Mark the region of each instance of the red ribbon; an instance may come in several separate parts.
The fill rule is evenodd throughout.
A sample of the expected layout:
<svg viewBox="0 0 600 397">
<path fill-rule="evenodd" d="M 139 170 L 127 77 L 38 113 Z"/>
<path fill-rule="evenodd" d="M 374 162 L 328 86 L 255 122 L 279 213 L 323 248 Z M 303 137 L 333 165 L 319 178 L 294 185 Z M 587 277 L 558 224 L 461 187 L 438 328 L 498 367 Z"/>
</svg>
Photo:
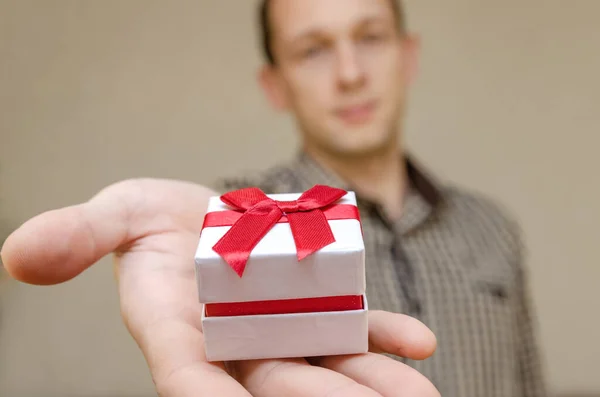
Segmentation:
<svg viewBox="0 0 600 397">
<path fill-rule="evenodd" d="M 323 210 L 347 194 L 345 190 L 322 185 L 317 185 L 302 194 L 297 200 L 287 201 L 278 201 L 270 198 L 258 188 L 247 188 L 227 193 L 221 196 L 222 201 L 235 209 L 243 212 L 223 237 L 213 246 L 213 250 L 219 254 L 241 278 L 244 271 L 251 252 L 258 243 L 269 231 L 276 224 L 286 217 L 290 225 L 297 251 L 297 257 L 299 261 L 335 241 L 334 237 Z"/>
<path fill-rule="evenodd" d="M 218 211 L 210 212 L 205 215 L 204 222 L 201 228 L 212 227 L 233 226 L 245 213 L 233 210 L 224 210 L 222 211 Z M 354 205 L 350 204 L 335 204 L 323 208 L 322 211 L 328 221 L 333 220 L 360 219 L 358 208 Z M 284 214 L 278 221 L 278 223 L 288 223 L 288 218 Z"/>
<path fill-rule="evenodd" d="M 361 295 L 356 296 L 351 295 L 349 296 L 339 296 L 308 298 L 276 300 L 224 303 L 209 303 L 205 305 L 206 316 L 211 317 L 239 316 L 286 314 L 308 313 L 321 312 L 345 311 L 360 310 L 364 308 L 363 300 Z"/>
</svg>

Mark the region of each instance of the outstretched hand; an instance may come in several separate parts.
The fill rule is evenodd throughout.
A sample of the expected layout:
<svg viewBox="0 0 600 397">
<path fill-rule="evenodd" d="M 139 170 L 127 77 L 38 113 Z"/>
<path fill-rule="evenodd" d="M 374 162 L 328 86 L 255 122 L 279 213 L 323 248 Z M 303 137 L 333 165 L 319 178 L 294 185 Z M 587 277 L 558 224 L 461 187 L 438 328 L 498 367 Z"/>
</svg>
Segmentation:
<svg viewBox="0 0 600 397">
<path fill-rule="evenodd" d="M 205 356 L 201 326 L 201 306 L 198 301 L 193 263 L 189 261 L 195 251 L 209 196 L 217 194 L 204 187 L 180 181 L 145 179 L 124 181 L 107 187 L 85 203 L 47 212 L 31 219 L 9 236 L 2 249 L 2 259 L 9 274 L 22 282 L 39 285 L 57 284 L 72 279 L 106 255 L 113 253 L 123 321 L 145 356 L 159 395 L 169 397 L 206 396 L 248 397 L 310 397 L 314 396 L 343 397 L 439 396 L 438 392 L 428 380 L 412 368 L 378 353 L 383 352 L 418 360 L 428 358 L 436 348 L 436 340 L 430 330 L 417 320 L 404 315 L 372 310 L 369 315 L 370 353 L 358 355 L 325 357 L 309 362 L 303 359 L 256 360 L 233 363 L 208 363 Z"/>
</svg>

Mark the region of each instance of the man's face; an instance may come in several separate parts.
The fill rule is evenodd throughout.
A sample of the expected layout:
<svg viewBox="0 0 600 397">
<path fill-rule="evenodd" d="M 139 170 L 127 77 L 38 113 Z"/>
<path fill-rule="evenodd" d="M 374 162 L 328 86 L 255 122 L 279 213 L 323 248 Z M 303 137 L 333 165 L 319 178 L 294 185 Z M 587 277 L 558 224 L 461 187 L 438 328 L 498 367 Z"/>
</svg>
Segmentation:
<svg viewBox="0 0 600 397">
<path fill-rule="evenodd" d="M 411 40 L 398 32 L 396 18 L 390 0 L 273 0 L 271 6 L 271 23 L 276 66 L 264 70 L 262 82 L 273 103 L 279 108 L 292 110 L 309 146 L 339 156 L 353 156 L 376 152 L 396 143 L 397 124 L 404 108 L 405 90 L 416 68 L 416 51 Z"/>
</svg>

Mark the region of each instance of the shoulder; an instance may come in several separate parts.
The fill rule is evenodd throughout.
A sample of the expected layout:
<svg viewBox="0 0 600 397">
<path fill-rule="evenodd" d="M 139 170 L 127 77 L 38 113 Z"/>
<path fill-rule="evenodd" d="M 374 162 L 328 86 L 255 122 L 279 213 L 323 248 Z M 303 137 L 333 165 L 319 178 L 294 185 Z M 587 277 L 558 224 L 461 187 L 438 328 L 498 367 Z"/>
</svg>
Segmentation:
<svg viewBox="0 0 600 397">
<path fill-rule="evenodd" d="M 517 218 L 514 212 L 498 199 L 486 194 L 477 191 L 455 186 L 448 186 L 442 191 L 448 207 L 462 215 L 476 218 L 499 228 L 506 228 L 511 229 L 518 228 L 518 223 Z"/>
<path fill-rule="evenodd" d="M 254 171 L 247 171 L 236 175 L 223 177 L 214 181 L 211 186 L 215 190 L 220 193 L 250 187 L 257 187 L 268 194 L 287 193 L 298 189 L 297 177 L 296 177 L 292 166 L 286 163 L 280 163 L 265 169 Z"/>
<path fill-rule="evenodd" d="M 445 207 L 445 212 L 454 224 L 467 233 L 479 243 L 481 247 L 492 247 L 505 253 L 516 259 L 521 257 L 524 245 L 522 228 L 515 213 L 499 200 L 483 193 L 456 186 L 443 187 L 443 192 Z"/>
</svg>

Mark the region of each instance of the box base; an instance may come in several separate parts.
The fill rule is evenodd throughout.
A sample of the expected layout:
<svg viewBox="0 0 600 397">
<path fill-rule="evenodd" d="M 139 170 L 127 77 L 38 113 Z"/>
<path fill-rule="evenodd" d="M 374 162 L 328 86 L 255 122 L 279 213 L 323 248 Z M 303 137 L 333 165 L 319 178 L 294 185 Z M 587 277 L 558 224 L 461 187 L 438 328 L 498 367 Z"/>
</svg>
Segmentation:
<svg viewBox="0 0 600 397">
<path fill-rule="evenodd" d="M 203 313 L 202 324 L 208 361 L 227 361 L 278 358 L 289 358 L 357 354 L 366 353 L 368 349 L 368 309 L 366 296 L 363 295 L 364 308 L 360 310 L 329 312 L 286 314 L 225 317 L 208 317 Z"/>
</svg>

